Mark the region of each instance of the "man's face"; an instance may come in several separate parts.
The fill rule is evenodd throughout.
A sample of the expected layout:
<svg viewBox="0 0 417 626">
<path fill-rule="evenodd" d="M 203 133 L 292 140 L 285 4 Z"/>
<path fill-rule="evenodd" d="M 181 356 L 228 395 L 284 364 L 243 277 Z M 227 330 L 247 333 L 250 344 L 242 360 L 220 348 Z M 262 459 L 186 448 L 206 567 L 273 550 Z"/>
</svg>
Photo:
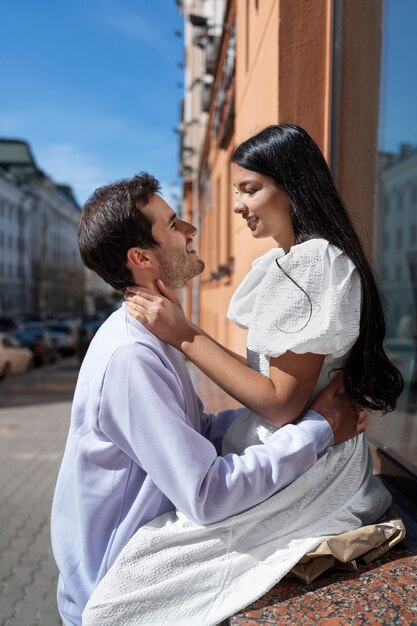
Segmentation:
<svg viewBox="0 0 417 626">
<path fill-rule="evenodd" d="M 181 287 L 189 280 L 201 273 L 204 268 L 204 263 L 198 256 L 193 247 L 193 238 L 197 231 L 195 227 L 185 221 L 178 219 L 175 213 L 165 201 L 159 196 L 155 195 L 151 201 L 142 211 L 153 223 L 152 234 L 155 240 L 159 243 L 159 247 L 152 249 L 159 266 L 159 277 L 168 287 L 175 288 Z"/>
</svg>

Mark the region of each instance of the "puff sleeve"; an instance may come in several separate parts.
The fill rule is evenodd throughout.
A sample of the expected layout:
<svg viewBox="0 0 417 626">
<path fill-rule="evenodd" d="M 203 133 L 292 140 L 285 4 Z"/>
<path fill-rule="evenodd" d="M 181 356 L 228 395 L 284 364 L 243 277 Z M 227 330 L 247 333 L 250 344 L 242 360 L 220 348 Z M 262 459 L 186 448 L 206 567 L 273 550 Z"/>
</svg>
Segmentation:
<svg viewBox="0 0 417 626">
<path fill-rule="evenodd" d="M 361 304 L 361 284 L 358 272 L 354 264 L 341 250 L 323 239 L 314 239 L 295 246 L 287 253 L 276 259 L 270 266 L 257 290 L 249 328 L 247 346 L 249 350 L 271 357 L 276 357 L 290 351 L 301 354 L 308 352 L 339 357 L 347 353 L 357 338 L 359 331 Z"/>
</svg>

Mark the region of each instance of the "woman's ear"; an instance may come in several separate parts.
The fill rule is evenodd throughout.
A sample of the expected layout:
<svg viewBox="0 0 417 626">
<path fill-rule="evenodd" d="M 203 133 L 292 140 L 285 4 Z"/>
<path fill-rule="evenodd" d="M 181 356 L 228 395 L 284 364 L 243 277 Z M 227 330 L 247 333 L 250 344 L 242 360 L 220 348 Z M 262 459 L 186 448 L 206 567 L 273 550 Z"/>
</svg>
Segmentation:
<svg viewBox="0 0 417 626">
<path fill-rule="evenodd" d="M 151 268 L 155 266 L 154 257 L 151 250 L 138 248 L 139 247 L 133 247 L 128 250 L 127 255 L 127 266 L 129 270 L 147 269 Z"/>
</svg>

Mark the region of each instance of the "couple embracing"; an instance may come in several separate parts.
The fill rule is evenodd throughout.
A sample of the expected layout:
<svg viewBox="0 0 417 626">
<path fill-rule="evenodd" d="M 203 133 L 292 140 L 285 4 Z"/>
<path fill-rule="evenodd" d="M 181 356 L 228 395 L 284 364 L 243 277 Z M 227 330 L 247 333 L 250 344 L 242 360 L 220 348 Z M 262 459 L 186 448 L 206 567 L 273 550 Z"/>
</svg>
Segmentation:
<svg viewBox="0 0 417 626">
<path fill-rule="evenodd" d="M 384 316 L 376 282 L 319 148 L 304 129 L 290 124 L 270 126 L 237 147 L 232 158 L 232 173 L 236 194 L 235 211 L 242 216 L 254 238 L 271 237 L 271 249 L 256 261 L 231 300 L 228 316 L 248 331 L 247 360 L 229 351 L 186 319 L 175 291 L 205 268 L 193 247 L 194 227 L 178 218 L 158 193 L 159 183 L 147 173 L 97 189 L 84 207 L 79 226 L 79 243 L 83 262 L 117 290 L 126 291 L 126 303 L 102 325 L 91 344 L 81 368 L 74 398 L 70 429 L 54 498 L 52 517 L 52 545 L 59 571 L 58 604 L 64 625 L 214 625 L 255 600 L 280 580 L 305 554 L 330 537 L 376 522 L 387 511 L 392 497 L 373 474 L 365 432 L 367 410 L 391 412 L 402 389 L 402 377 L 384 353 Z M 207 416 L 194 390 L 185 364 L 184 355 L 246 408 Z"/>
</svg>

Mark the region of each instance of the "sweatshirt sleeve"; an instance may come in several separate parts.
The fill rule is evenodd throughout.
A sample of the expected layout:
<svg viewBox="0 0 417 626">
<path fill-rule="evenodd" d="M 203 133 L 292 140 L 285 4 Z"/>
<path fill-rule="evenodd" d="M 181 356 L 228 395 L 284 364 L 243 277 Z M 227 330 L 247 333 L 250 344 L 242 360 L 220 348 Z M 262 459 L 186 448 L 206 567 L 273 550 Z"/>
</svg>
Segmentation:
<svg viewBox="0 0 417 626">
<path fill-rule="evenodd" d="M 222 411 L 217 414 L 206 414 L 200 400 L 201 420 L 202 428 L 201 432 L 215 447 L 218 454 L 221 454 L 223 438 L 230 427 L 234 422 L 242 410 L 243 409 L 231 409 Z"/>
<path fill-rule="evenodd" d="M 305 472 L 332 441 L 332 432 L 326 421 L 313 413 L 297 425 L 287 425 L 272 435 L 267 444 L 249 447 L 242 455 L 231 454 L 221 457 L 217 455 L 216 447 L 197 429 L 191 416 L 186 413 L 183 393 L 175 372 L 166 367 L 152 350 L 145 348 L 139 350 L 134 343 L 116 351 L 109 363 L 103 385 L 99 419 L 99 426 L 103 433 L 135 462 L 144 469 L 155 484 L 172 502 L 175 507 L 196 523 L 205 524 L 217 522 L 254 506 L 289 484 Z"/>
</svg>

